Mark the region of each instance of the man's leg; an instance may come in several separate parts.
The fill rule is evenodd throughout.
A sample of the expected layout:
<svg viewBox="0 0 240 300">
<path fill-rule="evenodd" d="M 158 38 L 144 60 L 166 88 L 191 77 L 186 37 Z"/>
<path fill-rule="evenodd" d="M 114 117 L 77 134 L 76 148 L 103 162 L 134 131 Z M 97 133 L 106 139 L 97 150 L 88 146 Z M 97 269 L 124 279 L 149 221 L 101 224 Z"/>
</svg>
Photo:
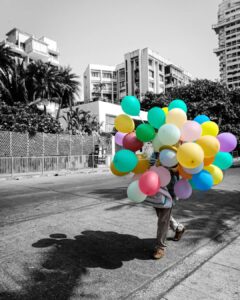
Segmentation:
<svg viewBox="0 0 240 300">
<path fill-rule="evenodd" d="M 161 258 L 163 255 L 164 257 L 164 249 L 166 248 L 166 244 L 165 243 L 167 235 L 171 213 L 171 208 L 156 208 L 156 212 L 158 217 L 157 230 L 157 237 L 156 250 L 154 254 L 154 258 Z"/>
<path fill-rule="evenodd" d="M 175 233 L 175 235 L 173 239 L 175 241 L 179 241 L 181 238 L 185 230 L 185 229 L 184 225 L 180 223 L 175 219 L 174 219 L 172 215 L 170 218 L 170 227 Z"/>
</svg>

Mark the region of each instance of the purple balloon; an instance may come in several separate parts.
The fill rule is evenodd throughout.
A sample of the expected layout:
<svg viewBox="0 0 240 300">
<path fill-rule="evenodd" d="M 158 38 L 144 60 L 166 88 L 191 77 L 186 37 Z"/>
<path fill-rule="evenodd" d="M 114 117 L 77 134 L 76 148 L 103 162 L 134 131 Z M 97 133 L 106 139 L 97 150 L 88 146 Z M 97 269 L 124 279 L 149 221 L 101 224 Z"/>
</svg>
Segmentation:
<svg viewBox="0 0 240 300">
<path fill-rule="evenodd" d="M 123 139 L 127 133 L 117 132 L 115 135 L 115 143 L 119 145 L 119 146 L 123 146 Z"/>
<path fill-rule="evenodd" d="M 174 186 L 174 192 L 177 197 L 181 199 L 186 199 L 190 197 L 192 193 L 192 187 L 189 182 L 185 179 L 180 179 L 182 180 L 177 181 Z"/>
<path fill-rule="evenodd" d="M 218 151 L 225 152 L 230 152 L 234 150 L 236 148 L 237 144 L 237 140 L 235 136 L 231 133 L 225 132 L 227 133 L 222 133 L 217 136 L 217 138 L 220 143 L 220 150 Z"/>
</svg>

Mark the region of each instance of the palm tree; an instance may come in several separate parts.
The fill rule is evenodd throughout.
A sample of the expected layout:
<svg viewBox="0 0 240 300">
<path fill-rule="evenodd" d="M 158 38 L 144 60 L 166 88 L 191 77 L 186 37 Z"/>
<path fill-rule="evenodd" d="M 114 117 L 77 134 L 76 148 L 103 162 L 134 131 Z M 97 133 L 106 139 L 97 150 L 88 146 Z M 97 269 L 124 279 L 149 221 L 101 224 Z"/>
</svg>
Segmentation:
<svg viewBox="0 0 240 300">
<path fill-rule="evenodd" d="M 44 111 L 46 114 L 46 106 L 50 101 L 54 102 L 58 101 L 59 97 L 59 87 L 58 72 L 58 68 L 54 66 L 49 63 L 45 63 L 41 61 L 30 63 L 27 67 L 26 85 L 29 92 L 29 100 L 31 105 L 42 103 L 44 106 Z"/>
<path fill-rule="evenodd" d="M 94 93 L 97 97 L 97 100 L 101 100 L 102 95 L 102 91 L 106 86 L 106 84 L 101 82 L 100 82 L 96 84 L 95 83 L 94 90 L 93 88 Z"/>
<path fill-rule="evenodd" d="M 10 48 L 5 45 L 6 44 L 1 44 L 0 47 L 0 72 L 5 74 L 8 70 L 13 68 L 14 64 L 13 53 Z"/>
<path fill-rule="evenodd" d="M 19 102 L 28 103 L 28 93 L 25 82 L 26 76 L 26 71 L 24 67 L 23 63 L 21 64 L 16 64 L 11 67 L 11 69 L 4 69 L 7 71 L 0 73 L 0 93 L 1 99 L 5 102 L 10 105 L 14 105 L 14 102 Z"/>
<path fill-rule="evenodd" d="M 72 133 L 75 134 L 79 134 L 81 133 L 90 135 L 94 133 L 99 133 L 102 124 L 100 124 L 96 115 L 94 115 L 89 111 L 84 111 L 78 107 L 73 110 L 67 112 L 66 116 L 62 116 L 65 120 L 67 123 L 67 130 Z"/>
<path fill-rule="evenodd" d="M 58 119 L 59 117 L 61 108 L 64 108 L 69 107 L 71 112 L 72 111 L 72 107 L 74 103 L 74 95 L 78 95 L 80 83 L 77 79 L 79 78 L 76 74 L 72 73 L 72 69 L 68 66 L 69 67 L 61 67 L 59 68 L 57 78 L 58 78 L 57 82 L 58 86 L 59 104 L 59 106 L 56 118 Z"/>
</svg>

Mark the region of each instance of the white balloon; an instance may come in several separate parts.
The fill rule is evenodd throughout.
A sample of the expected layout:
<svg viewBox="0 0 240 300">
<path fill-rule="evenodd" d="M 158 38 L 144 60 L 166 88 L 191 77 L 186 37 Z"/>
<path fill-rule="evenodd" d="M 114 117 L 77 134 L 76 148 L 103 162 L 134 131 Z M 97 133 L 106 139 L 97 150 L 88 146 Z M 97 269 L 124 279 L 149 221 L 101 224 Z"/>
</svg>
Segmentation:
<svg viewBox="0 0 240 300">
<path fill-rule="evenodd" d="M 172 150 L 168 149 L 163 149 L 165 150 L 160 151 L 160 163 L 164 166 L 168 167 L 172 167 L 178 164 L 177 158 L 176 156 L 176 152 Z"/>
<path fill-rule="evenodd" d="M 202 162 L 198 167 L 194 168 L 187 168 L 183 167 L 183 169 L 186 173 L 191 174 L 196 174 L 200 172 L 203 168 L 204 167 L 204 163 Z"/>
<path fill-rule="evenodd" d="M 142 202 L 146 199 L 147 195 L 143 193 L 142 192 L 139 187 L 139 180 L 134 180 L 136 181 L 131 182 L 129 186 L 128 187 L 127 191 L 127 195 L 129 199 L 135 202 Z"/>
<path fill-rule="evenodd" d="M 173 124 L 165 124 L 159 128 L 157 135 L 158 140 L 164 145 L 170 145 L 170 146 L 175 144 L 179 141 L 181 133 L 180 132 L 179 128 Z"/>
</svg>

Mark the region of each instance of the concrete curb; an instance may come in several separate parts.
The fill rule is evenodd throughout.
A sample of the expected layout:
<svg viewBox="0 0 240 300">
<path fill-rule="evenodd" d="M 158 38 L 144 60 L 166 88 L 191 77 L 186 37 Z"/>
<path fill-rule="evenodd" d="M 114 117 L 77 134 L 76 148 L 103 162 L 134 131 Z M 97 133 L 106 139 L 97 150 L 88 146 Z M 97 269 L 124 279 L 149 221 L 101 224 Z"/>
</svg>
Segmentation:
<svg viewBox="0 0 240 300">
<path fill-rule="evenodd" d="M 64 176 L 78 174 L 87 174 L 85 175 L 91 174 L 95 174 L 110 173 L 110 169 L 108 168 L 101 168 L 99 169 L 85 169 L 74 171 L 64 171 L 56 173 L 56 172 L 36 174 L 35 173 L 25 174 L 20 174 L 17 176 L 0 176 L 0 181 L 9 180 L 15 180 L 36 178 L 45 177 L 60 176 Z"/>
</svg>

